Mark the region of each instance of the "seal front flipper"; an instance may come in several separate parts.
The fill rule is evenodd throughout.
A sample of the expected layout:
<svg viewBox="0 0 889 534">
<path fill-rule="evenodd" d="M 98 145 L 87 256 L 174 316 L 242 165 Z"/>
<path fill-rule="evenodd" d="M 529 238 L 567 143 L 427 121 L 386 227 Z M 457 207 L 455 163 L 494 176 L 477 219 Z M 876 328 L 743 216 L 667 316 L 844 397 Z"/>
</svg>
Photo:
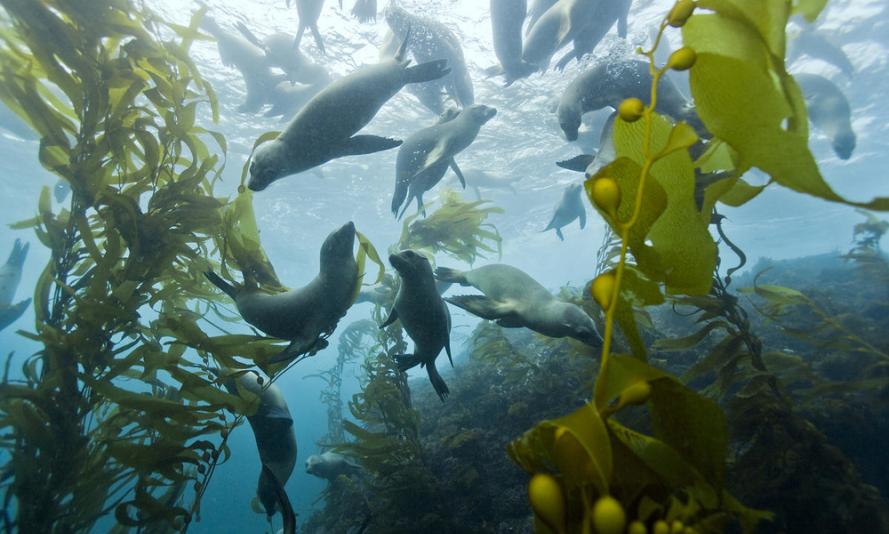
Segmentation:
<svg viewBox="0 0 889 534">
<path fill-rule="evenodd" d="M 388 327 L 392 324 L 398 319 L 398 315 L 397 310 L 393 307 L 389 315 L 383 323 L 378 327 L 381 329 Z"/>
<path fill-rule="evenodd" d="M 564 237 L 561 231 L 561 228 L 556 228 L 556 233 L 560 240 L 560 241 L 564 241 Z"/>
<path fill-rule="evenodd" d="M 515 307 L 508 302 L 495 300 L 481 295 L 460 295 L 458 296 L 443 298 L 447 302 L 453 304 L 475 315 L 484 319 L 493 320 L 502 318 L 511 313 Z"/>
<path fill-rule="evenodd" d="M 313 23 L 309 28 L 313 35 L 315 40 L 316 44 L 323 55 L 326 55 L 326 52 L 323 40 L 319 30 L 317 26 L 317 23 Z"/>
<path fill-rule="evenodd" d="M 419 83 L 431 81 L 441 78 L 451 72 L 451 69 L 447 67 L 447 60 L 441 59 L 409 67 L 403 70 L 404 84 Z"/>
<path fill-rule="evenodd" d="M 402 144 L 402 140 L 388 138 L 372 135 L 355 135 L 342 143 L 335 151 L 333 158 L 354 155 L 363 155 L 387 150 L 398 147 Z"/>
<path fill-rule="evenodd" d="M 582 154 L 569 159 L 556 162 L 556 165 L 565 169 L 578 172 L 585 172 L 588 167 L 595 159 L 595 154 L 590 155 L 588 154 Z"/>
<path fill-rule="evenodd" d="M 236 288 L 216 274 L 216 273 L 211 270 L 204 273 L 205 277 L 212 283 L 235 301 L 237 298 L 237 292 Z"/>
<path fill-rule="evenodd" d="M 578 215 L 580 227 L 582 229 L 584 229 L 586 225 L 586 219 L 587 221 L 586 213 L 585 209 L 581 203 L 581 209 L 579 214 Z"/>
<path fill-rule="evenodd" d="M 435 278 L 441 282 L 456 283 L 465 286 L 471 285 L 467 279 L 464 272 L 454 269 L 443 267 L 437 267 L 434 272 Z"/>
<path fill-rule="evenodd" d="M 20 317 L 21 317 L 33 299 L 30 298 L 8 307 L 0 307 L 0 330 L 2 330 L 14 322 Z"/>
<path fill-rule="evenodd" d="M 454 172 L 457 176 L 460 181 L 464 190 L 466 187 L 466 181 L 464 176 L 461 170 L 454 159 L 451 158 L 449 165 Z"/>
</svg>

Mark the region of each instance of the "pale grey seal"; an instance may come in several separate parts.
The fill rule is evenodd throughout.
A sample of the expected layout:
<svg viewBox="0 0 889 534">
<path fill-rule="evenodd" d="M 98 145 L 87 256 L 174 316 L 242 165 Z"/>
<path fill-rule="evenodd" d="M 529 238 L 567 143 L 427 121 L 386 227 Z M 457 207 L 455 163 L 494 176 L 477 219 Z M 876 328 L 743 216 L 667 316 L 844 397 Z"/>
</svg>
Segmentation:
<svg viewBox="0 0 889 534">
<path fill-rule="evenodd" d="M 446 305 L 437 290 L 430 262 L 426 257 L 411 250 L 407 250 L 389 256 L 390 263 L 399 273 L 401 282 L 392 311 L 380 328 L 388 326 L 396 320 L 400 320 L 403 327 L 415 344 L 414 354 L 395 356 L 400 370 L 405 371 L 417 365 L 425 366 L 431 383 L 442 402 L 449 393 L 448 387 L 436 369 L 435 360 L 444 348 L 452 365 L 449 337 L 451 325 L 450 315 Z"/>
<path fill-rule="evenodd" d="M 856 146 L 856 136 L 851 124 L 851 111 L 849 103 L 842 91 L 831 81 L 819 75 L 802 73 L 794 76 L 805 97 L 809 118 L 813 125 L 830 137 L 833 150 L 840 159 L 846 160 L 850 158 Z"/>
<path fill-rule="evenodd" d="M 285 80 L 285 75 L 277 76 L 271 70 L 267 62 L 265 52 L 260 48 L 241 36 L 231 34 L 225 31 L 210 17 L 204 17 L 201 22 L 201 27 L 216 38 L 219 54 L 224 65 L 235 68 L 241 73 L 245 83 L 247 93 L 245 102 L 238 107 L 239 111 L 247 113 L 258 111 L 268 100 L 268 95 L 279 82 Z"/>
<path fill-rule="evenodd" d="M 555 210 L 551 219 L 544 231 L 555 229 L 557 235 L 561 241 L 565 241 L 562 233 L 561 228 L 568 225 L 576 219 L 579 219 L 579 224 L 581 229 L 585 228 L 586 222 L 586 213 L 581 194 L 584 187 L 580 184 L 570 184 L 564 191 L 561 199 Z"/>
<path fill-rule="evenodd" d="M 537 70 L 537 66 L 526 63 L 522 60 L 522 26 L 526 15 L 527 0 L 490 0 L 490 6 L 494 52 L 500 63 L 506 86 L 511 85 L 514 81 L 528 76 Z"/>
<path fill-rule="evenodd" d="M 309 59 L 298 49 L 293 48 L 293 39 L 290 35 L 279 32 L 271 34 L 260 40 L 243 22 L 237 22 L 236 26 L 243 36 L 252 43 L 263 50 L 266 56 L 266 61 L 269 66 L 280 68 L 291 82 L 296 82 L 311 85 L 327 85 L 330 81 L 330 75 L 324 67 L 313 62 Z"/>
<path fill-rule="evenodd" d="M 467 295 L 448 297 L 443 300 L 482 318 L 495 321 L 499 325 L 505 327 L 525 327 L 546 336 L 557 338 L 570 337 L 596 347 L 602 343 L 593 321 L 579 306 L 558 300 L 539 283 L 521 270 L 505 264 L 493 264 L 463 272 L 453 269 L 440 267 L 435 270 L 435 275 L 439 280 L 475 287 L 485 295 Z"/>
<path fill-rule="evenodd" d="M 317 46 L 322 54 L 326 54 L 324 43 L 317 25 L 323 6 L 324 0 L 285 0 L 289 8 L 291 1 L 295 4 L 299 20 L 298 30 L 293 44 L 293 48 L 299 48 L 302 37 L 306 29 L 309 29 L 313 35 Z"/>
<path fill-rule="evenodd" d="M 408 36 L 394 59 L 385 59 L 379 63 L 361 68 L 349 75 L 335 81 L 316 94 L 299 112 L 276 139 L 257 148 L 250 164 L 250 179 L 247 186 L 252 190 L 261 191 L 277 179 L 313 168 L 338 157 L 371 153 L 398 147 L 402 141 L 371 135 L 354 135 L 371 121 L 381 107 L 405 85 L 437 79 L 448 73 L 445 60 L 440 60 L 409 67 L 404 57 Z"/>
<path fill-rule="evenodd" d="M 578 36 L 592 23 L 597 8 L 602 0 L 558 0 L 543 13 L 530 28 L 523 49 L 523 61 L 536 66 L 541 70 L 545 70 L 554 54 Z"/>
<path fill-rule="evenodd" d="M 396 183 L 391 207 L 393 213 L 401 217 L 413 199 L 416 199 L 419 211 L 423 210 L 423 193 L 429 190 L 439 182 L 449 167 L 453 169 L 465 187 L 465 181 L 459 168 L 454 160 L 454 156 L 466 148 L 474 141 L 483 125 L 496 115 L 496 109 L 482 105 L 474 105 L 461 111 L 457 117 L 423 129 L 409 136 L 399 150 L 396 165 Z M 400 213 L 397 211 L 404 205 Z"/>
<path fill-rule="evenodd" d="M 449 76 L 442 77 L 439 81 L 428 84 L 443 88 L 462 108 L 474 104 L 474 91 L 472 81 L 467 68 L 461 44 L 455 35 L 443 24 L 434 20 L 414 15 L 393 3 L 386 7 L 384 14 L 387 23 L 397 38 L 404 39 L 410 29 L 412 37 L 409 45 L 409 49 L 415 60 L 420 63 L 444 59 L 452 71 Z M 433 112 L 440 113 L 439 109 Z"/>
<path fill-rule="evenodd" d="M 355 227 L 351 221 L 327 236 L 321 248 L 319 274 L 304 287 L 271 295 L 256 288 L 236 288 L 211 271 L 206 273 L 207 278 L 234 300 L 243 319 L 269 336 L 291 341 L 290 347 L 279 355 L 271 359 L 270 363 L 285 361 L 319 347 L 318 342 L 326 346 L 324 339 L 334 331 L 339 320 L 344 316 L 351 305 L 359 273 L 353 254 Z"/>
<path fill-rule="evenodd" d="M 16 291 L 21 280 L 23 266 L 29 249 L 29 243 L 22 244 L 20 239 L 16 239 L 12 250 L 6 262 L 0 269 L 0 330 L 4 329 L 21 317 L 31 302 L 31 298 L 12 304 Z"/>
<path fill-rule="evenodd" d="M 573 39 L 573 50 L 561 58 L 557 63 L 557 69 L 563 70 L 572 59 L 580 60 L 584 55 L 591 53 L 612 27 L 617 23 L 617 33 L 620 38 L 627 38 L 628 15 L 632 0 L 603 0 L 597 5 L 588 25 L 579 32 Z"/>
</svg>

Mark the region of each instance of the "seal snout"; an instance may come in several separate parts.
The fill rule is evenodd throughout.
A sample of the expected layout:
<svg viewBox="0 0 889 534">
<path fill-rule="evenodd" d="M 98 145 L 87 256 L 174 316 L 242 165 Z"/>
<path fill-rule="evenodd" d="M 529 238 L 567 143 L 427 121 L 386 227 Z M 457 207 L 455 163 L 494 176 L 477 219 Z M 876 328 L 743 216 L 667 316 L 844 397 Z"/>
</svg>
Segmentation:
<svg viewBox="0 0 889 534">
<path fill-rule="evenodd" d="M 400 272 L 408 266 L 408 262 L 403 256 L 405 252 L 402 252 L 398 254 L 390 254 L 389 258 L 389 262 L 396 270 Z"/>
</svg>

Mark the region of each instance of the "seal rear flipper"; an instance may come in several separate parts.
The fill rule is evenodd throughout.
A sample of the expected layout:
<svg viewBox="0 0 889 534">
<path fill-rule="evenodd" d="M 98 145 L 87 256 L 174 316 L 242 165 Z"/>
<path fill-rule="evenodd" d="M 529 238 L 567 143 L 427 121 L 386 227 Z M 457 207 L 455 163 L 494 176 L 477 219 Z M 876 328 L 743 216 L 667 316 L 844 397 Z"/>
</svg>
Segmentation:
<svg viewBox="0 0 889 534">
<path fill-rule="evenodd" d="M 403 141 L 395 139 L 382 137 L 373 135 L 355 135 L 348 139 L 335 150 L 334 158 L 339 157 L 355 155 L 363 155 L 388 150 L 400 146 Z"/>
<path fill-rule="evenodd" d="M 0 329 L 1 331 L 21 317 L 31 303 L 31 299 L 29 298 L 14 305 L 0 308 Z"/>
<path fill-rule="evenodd" d="M 443 267 L 437 267 L 434 272 L 434 275 L 437 280 L 441 282 L 456 283 L 465 286 L 471 285 L 467 280 L 464 272 L 454 269 Z"/>
<path fill-rule="evenodd" d="M 263 463 L 260 484 L 262 486 L 264 478 L 266 483 L 270 485 L 277 503 L 277 506 L 280 510 L 282 515 L 283 529 L 283 534 L 295 534 L 296 530 L 296 516 L 288 497 L 283 486 L 283 481 L 279 481 L 268 466 Z"/>
<path fill-rule="evenodd" d="M 379 326 L 380 330 L 389 326 L 394 323 L 398 319 L 398 315 L 397 310 L 393 307 L 389 315 L 383 323 Z"/>
<path fill-rule="evenodd" d="M 447 61 L 443 59 L 420 64 L 404 69 L 403 78 L 405 84 L 421 83 L 435 80 L 443 77 L 452 71 L 447 66 Z"/>
<path fill-rule="evenodd" d="M 394 357 L 400 371 L 405 372 L 410 369 L 422 363 L 420 359 L 415 355 L 395 355 Z"/>
<path fill-rule="evenodd" d="M 351 13 L 360 23 L 366 23 L 376 21 L 377 15 L 377 5 L 376 0 L 356 0 L 351 12 Z"/>
<path fill-rule="evenodd" d="M 29 250 L 29 242 L 22 245 L 20 239 L 16 239 L 14 243 L 13 248 L 7 260 L 6 264 L 20 269 L 22 268 L 28 252 Z"/>
<path fill-rule="evenodd" d="M 509 303 L 498 301 L 482 295 L 461 295 L 457 296 L 444 298 L 444 300 L 473 314 L 484 319 L 492 320 L 499 319 L 511 313 L 513 308 Z"/>
<path fill-rule="evenodd" d="M 454 159 L 451 157 L 449 164 L 450 168 L 454 171 L 460 181 L 464 190 L 466 187 L 466 181 L 464 176 L 461 170 Z"/>
<path fill-rule="evenodd" d="M 590 155 L 588 154 L 582 154 L 577 156 L 576 156 L 569 159 L 556 162 L 556 165 L 562 168 L 573 171 L 584 173 L 588 167 L 595 159 L 595 154 Z"/>
<path fill-rule="evenodd" d="M 237 291 L 235 287 L 223 279 L 211 270 L 204 273 L 205 277 L 212 283 L 221 290 L 233 299 L 237 299 Z"/>
<path fill-rule="evenodd" d="M 443 403 L 449 394 L 449 389 L 435 366 L 434 361 L 427 363 L 426 367 L 429 378 L 432 385 L 442 402 Z"/>
<path fill-rule="evenodd" d="M 326 55 L 326 52 L 324 44 L 323 39 L 317 26 L 317 23 L 313 23 L 309 28 L 313 35 L 315 40 L 316 44 L 323 55 Z"/>
</svg>

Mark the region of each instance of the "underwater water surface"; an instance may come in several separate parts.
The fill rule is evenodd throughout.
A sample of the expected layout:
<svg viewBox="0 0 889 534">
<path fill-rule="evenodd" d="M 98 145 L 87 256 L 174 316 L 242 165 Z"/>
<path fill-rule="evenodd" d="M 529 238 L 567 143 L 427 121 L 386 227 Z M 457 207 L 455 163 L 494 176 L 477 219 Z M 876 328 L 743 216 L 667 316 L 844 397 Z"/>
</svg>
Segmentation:
<svg viewBox="0 0 889 534">
<path fill-rule="evenodd" d="M 564 241 L 545 229 L 567 185 L 581 182 L 580 175 L 554 165 L 583 152 L 583 148 L 564 139 L 554 109 L 568 84 L 594 64 L 633 56 L 637 47 L 649 47 L 653 29 L 673 4 L 667 0 L 631 3 L 626 40 L 610 31 L 590 55 L 560 71 L 551 68 L 504 87 L 502 77 L 487 74 L 495 63 L 488 1 L 470 0 L 399 0 L 398 6 L 442 23 L 459 38 L 478 103 L 497 108 L 497 115 L 484 125 L 474 142 L 455 158 L 466 175 L 477 170 L 511 182 L 512 189 L 481 189 L 482 197 L 503 210 L 488 217 L 501 236 L 502 254 L 488 252 L 474 264 L 502 263 L 518 267 L 555 294 L 566 285 L 580 292 L 596 273 L 596 255 L 608 228 L 584 195 L 587 223 L 581 230 L 576 221 L 562 229 Z M 525 504 L 525 473 L 506 458 L 504 444 L 544 417 L 559 417 L 585 400 L 566 391 L 583 385 L 576 368 L 561 369 L 572 378 L 550 378 L 552 405 L 529 408 L 516 403 L 547 403 L 546 395 L 521 400 L 521 391 L 501 391 L 503 403 L 485 395 L 517 382 L 470 366 L 473 334 L 482 320 L 452 305 L 450 342 L 455 369 L 440 356 L 437 365 L 451 389 L 451 398 L 440 404 L 421 367 L 407 371 L 423 436 L 453 446 L 454 464 L 497 453 L 515 472 L 497 469 L 470 475 L 451 464 L 438 470 L 439 483 L 462 487 L 470 497 L 479 483 L 488 492 L 476 512 L 470 503 L 442 503 L 478 520 L 465 532 L 531 532 L 530 508 L 523 524 L 510 515 Z M 263 247 L 284 286 L 299 287 L 319 271 L 318 252 L 329 233 L 350 221 L 377 247 L 388 270 L 387 249 L 401 237 L 402 225 L 390 212 L 397 149 L 341 158 L 323 164 L 320 174 L 308 172 L 281 179 L 252 197 Z M 843 263 L 833 260 L 853 247 L 853 227 L 864 219 L 855 208 L 773 186 L 739 209 L 720 205 L 723 230 L 747 256 L 746 266 L 736 274 L 733 288 L 751 287 L 756 273 L 771 264 L 774 283 L 800 289 L 821 289 L 837 302 L 832 312 L 861 316 L 858 325 L 885 325 L 889 292 L 885 279 L 866 290 L 867 280 L 843 294 Z M 851 77 L 827 61 L 803 55 L 788 66 L 791 73 L 821 74 L 835 83 L 848 98 L 857 143 L 853 155 L 844 161 L 833 152 L 828 135 L 813 126 L 809 145 L 827 182 L 842 196 L 859 201 L 889 195 L 889 109 L 884 98 L 889 85 L 889 6 L 882 0 L 831 0 L 815 26 L 842 47 L 855 69 Z M 328 412 L 321 400 L 326 384 L 316 376 L 336 363 L 339 336 L 348 324 L 372 317 L 373 304 L 353 304 L 324 349 L 297 365 L 277 381 L 292 415 L 298 450 L 295 469 L 284 487 L 303 530 L 312 514 L 324 510 L 326 481 L 305 472 L 306 458 L 323 451 L 318 442 L 328 433 Z M 0 254 L 18 238 L 31 244 L 15 300 L 30 297 L 51 254 L 28 230 L 14 230 L 8 225 L 34 217 L 42 187 L 54 188 L 58 179 L 37 161 L 39 140 L 13 128 L 16 119 L 3 117 L 0 134 Z M 228 146 L 225 171 L 213 190 L 217 197 L 234 197 L 255 141 L 267 131 L 284 129 L 288 119 L 238 111 L 247 94 L 241 72 L 222 63 L 215 41 L 197 40 L 190 56 L 218 94 L 220 118 L 212 128 L 225 136 Z M 189 525 L 190 532 L 277 532 L 282 522 L 277 516 L 271 528 L 264 514 L 250 509 L 261 467 L 251 427 L 243 423 L 229 437 L 230 459 L 218 467 L 201 502 L 200 520 Z M 334 80 L 377 60 L 388 27 L 381 10 L 375 22 L 360 23 L 349 14 L 352 2 L 325 2 L 318 23 L 327 53 L 321 54 L 310 32 L 302 38 L 301 52 L 328 70 Z M 206 0 L 207 14 L 229 33 L 241 22 L 259 36 L 275 32 L 296 33 L 298 12 L 281 0 Z M 404 89 L 385 104 L 363 132 L 402 140 L 438 119 Z M 851 458 L 866 482 L 880 489 L 879 506 L 888 510 L 886 455 L 837 440 L 845 430 L 818 427 Z M 17 332 L 34 330 L 33 306 L 0 333 L 0 354 L 11 354 L 10 379 L 21 379 L 20 363 L 43 346 Z M 199 3 L 176 0 L 148 0 L 146 5 L 170 21 L 186 26 Z M 431 213 L 445 200 L 446 190 L 457 191 L 468 202 L 476 199 L 471 185 L 463 191 L 451 170 L 423 199 Z M 517 352 L 539 351 L 557 359 L 560 351 L 524 331 L 509 329 L 507 336 Z M 349 399 L 361 392 L 361 358 L 344 366 L 341 393 L 347 420 Z M 862 439 L 886 443 L 886 400 L 861 426 L 878 430 Z M 804 357 L 813 347 L 788 343 L 764 320 L 754 323 L 782 348 Z M 694 331 L 655 316 L 664 336 L 682 337 Z M 584 125 L 596 139 L 608 112 L 590 113 Z M 500 435 L 501 442 L 489 443 L 490 435 L 460 434 L 466 421 Z M 435 265 L 468 268 L 466 263 L 439 252 Z M 113 512 L 96 523 L 93 532 L 110 532 L 115 522 Z M 448 457 L 444 446 L 431 446 L 428 462 Z M 249 325 L 226 324 L 230 333 L 251 334 Z M 199 107 L 198 120 L 211 129 L 209 110 Z M 502 503 L 492 504 L 491 488 L 503 487 Z M 666 36 L 672 50 L 681 46 L 678 32 Z M 888 350 L 884 337 L 869 331 L 864 338 L 881 340 L 880 351 Z M 753 170 L 751 184 L 764 184 L 769 177 Z M 680 88 L 687 87 L 684 73 L 671 73 Z M 802 258 L 829 256 L 814 268 Z M 70 196 L 51 205 L 58 210 L 68 205 Z M 497 409 L 509 413 L 499 429 Z M 369 532 L 387 532 L 378 523 Z"/>
</svg>

